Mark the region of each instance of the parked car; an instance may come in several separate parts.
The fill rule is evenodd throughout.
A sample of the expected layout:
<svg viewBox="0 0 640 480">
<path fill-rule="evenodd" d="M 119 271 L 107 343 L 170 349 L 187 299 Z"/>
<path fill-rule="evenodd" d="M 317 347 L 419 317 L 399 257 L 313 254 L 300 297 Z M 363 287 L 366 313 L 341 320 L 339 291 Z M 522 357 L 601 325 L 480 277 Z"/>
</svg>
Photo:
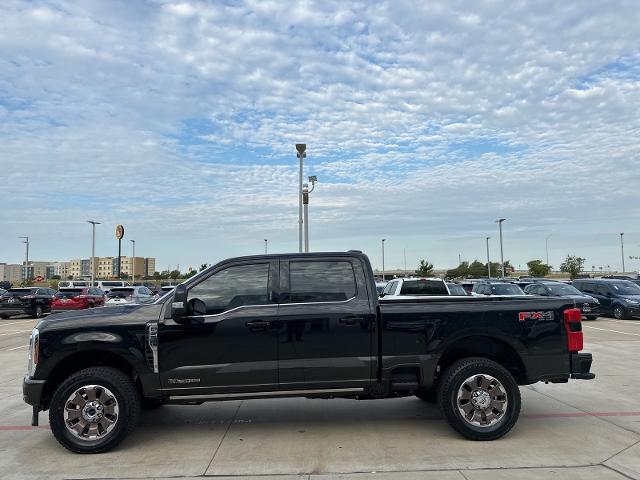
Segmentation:
<svg viewBox="0 0 640 480">
<path fill-rule="evenodd" d="M 0 318 L 6 319 L 16 315 L 26 314 L 38 318 L 42 318 L 43 314 L 51 310 L 51 302 L 56 290 L 43 287 L 28 287 L 26 288 L 13 288 L 6 291 L 0 298 Z"/>
<path fill-rule="evenodd" d="M 111 289 L 107 294 L 107 298 L 106 305 L 131 304 L 141 304 L 150 303 L 156 300 L 155 296 L 151 291 L 151 290 L 144 286 L 130 286 L 126 287 L 116 287 Z"/>
<path fill-rule="evenodd" d="M 576 302 L 576 307 L 581 309 L 583 315 L 589 320 L 594 320 L 599 316 L 600 308 L 599 301 L 593 297 L 580 291 L 573 286 L 561 282 L 551 281 L 538 281 L 529 285 L 524 289 L 524 293 L 530 295 L 562 297 L 573 298 Z"/>
<path fill-rule="evenodd" d="M 473 286 L 472 293 L 485 296 L 512 296 L 525 295 L 524 291 L 517 285 L 508 281 L 490 280 L 483 280 L 476 282 Z"/>
<path fill-rule="evenodd" d="M 599 300 L 601 312 L 607 314 L 611 314 L 618 319 L 626 319 L 631 317 L 640 315 L 640 286 L 628 280 L 608 279 L 574 279 L 573 286 L 579 290 Z"/>
<path fill-rule="evenodd" d="M 66 280 L 62 281 L 59 281 L 58 286 L 59 290 L 61 288 L 69 288 L 90 287 L 91 285 L 91 281 L 87 280 Z"/>
<path fill-rule="evenodd" d="M 174 286 L 163 286 L 159 288 L 155 294 L 156 298 L 160 298 L 170 292 L 174 291 L 176 287 Z"/>
<path fill-rule="evenodd" d="M 386 285 L 389 283 L 385 281 L 384 282 L 380 281 L 376 281 L 376 289 L 378 293 L 378 295 L 382 294 Z"/>
<path fill-rule="evenodd" d="M 449 292 L 445 280 L 438 278 L 398 278 L 390 281 L 385 287 L 380 297 L 386 300 L 397 298 L 405 298 L 408 296 L 416 297 L 427 296 L 448 296 Z"/>
<path fill-rule="evenodd" d="M 473 297 L 431 297 L 379 301 L 369 260 L 363 253 L 354 252 L 266 255 L 228 259 L 204 270 L 177 286 L 174 295 L 167 295 L 153 304 L 60 313 L 41 321 L 31 333 L 28 355 L 28 372 L 23 381 L 23 400 L 33 407 L 32 424 L 37 425 L 40 410 L 48 410 L 50 429 L 57 440 L 69 450 L 81 453 L 107 452 L 121 442 L 135 426 L 141 403 L 195 404 L 205 401 L 289 397 L 380 399 L 415 395 L 428 402 L 436 394 L 444 417 L 457 432 L 471 440 L 495 440 L 505 435 L 516 424 L 521 407 L 520 386 L 538 382 L 565 383 L 570 379 L 593 379 L 591 354 L 583 352 L 581 313 L 570 299 L 525 296 L 517 298 Z"/>
<path fill-rule="evenodd" d="M 96 287 L 84 287 L 80 288 L 64 288 L 59 290 L 53 297 L 51 308 L 52 312 L 68 310 L 78 310 L 97 307 L 104 306 L 105 302 L 105 295 L 103 291 Z"/>
<path fill-rule="evenodd" d="M 6 290 L 2 288 L 0 288 L 0 296 L 1 296 L 8 290 Z"/>
<path fill-rule="evenodd" d="M 467 296 L 468 294 L 464 287 L 460 284 L 457 283 L 447 282 L 446 285 L 449 291 L 450 295 L 455 296 Z"/>
<path fill-rule="evenodd" d="M 610 279 L 619 279 L 628 280 L 640 286 L 640 278 L 636 277 L 633 277 L 625 275 L 606 275 L 601 278 Z"/>
<path fill-rule="evenodd" d="M 12 288 L 12 284 L 8 281 L 0 281 L 0 288 L 4 289 L 2 290 L 7 290 L 11 288 Z"/>
<path fill-rule="evenodd" d="M 101 280 L 99 281 L 94 281 L 94 287 L 96 287 L 103 291 L 104 293 L 108 293 L 112 288 L 119 287 L 124 287 L 128 285 L 126 282 L 117 280 Z"/>
</svg>

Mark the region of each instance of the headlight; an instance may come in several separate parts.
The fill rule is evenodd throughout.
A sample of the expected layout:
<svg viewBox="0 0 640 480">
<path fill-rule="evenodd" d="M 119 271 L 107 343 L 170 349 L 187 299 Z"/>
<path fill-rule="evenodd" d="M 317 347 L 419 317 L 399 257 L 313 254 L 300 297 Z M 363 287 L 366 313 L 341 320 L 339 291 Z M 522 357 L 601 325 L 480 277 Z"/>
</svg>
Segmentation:
<svg viewBox="0 0 640 480">
<path fill-rule="evenodd" d="M 39 331 L 37 328 L 33 328 L 30 339 L 28 359 L 28 376 L 33 378 L 39 359 Z"/>
<path fill-rule="evenodd" d="M 626 299 L 625 300 L 627 303 L 635 305 L 640 304 L 640 302 L 636 301 L 637 300 Z"/>
</svg>

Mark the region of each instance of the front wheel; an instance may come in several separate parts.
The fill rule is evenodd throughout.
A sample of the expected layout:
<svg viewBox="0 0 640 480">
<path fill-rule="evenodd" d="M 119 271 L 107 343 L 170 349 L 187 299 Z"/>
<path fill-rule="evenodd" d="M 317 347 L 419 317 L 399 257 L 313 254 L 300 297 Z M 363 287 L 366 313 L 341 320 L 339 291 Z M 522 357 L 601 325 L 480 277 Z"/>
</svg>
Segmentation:
<svg viewBox="0 0 640 480">
<path fill-rule="evenodd" d="M 521 400 L 519 388 L 512 374 L 498 363 L 482 357 L 470 357 L 456 362 L 447 368 L 440 383 L 438 395 L 440 405 L 450 425 L 459 433 L 471 440 L 495 440 L 507 434 L 517 421 L 520 412 Z"/>
<path fill-rule="evenodd" d="M 627 319 L 628 317 L 626 310 L 623 306 L 619 305 L 615 305 L 613 309 L 613 316 L 617 319 L 621 320 L 622 319 Z"/>
<path fill-rule="evenodd" d="M 35 318 L 42 318 L 43 314 L 43 309 L 41 305 L 36 305 L 35 309 L 34 310 L 34 314 Z"/>
<path fill-rule="evenodd" d="M 0 314 L 0 318 L 3 319 L 9 319 L 10 317 L 9 315 L 3 314 L 1 316 Z"/>
<path fill-rule="evenodd" d="M 120 443 L 134 428 L 140 411 L 139 399 L 135 386 L 130 378 L 121 371 L 110 367 L 93 367 L 78 371 L 61 384 L 54 393 L 50 406 L 49 419 L 52 432 L 59 443 L 72 452 L 81 453 L 102 453 L 110 450 Z"/>
</svg>

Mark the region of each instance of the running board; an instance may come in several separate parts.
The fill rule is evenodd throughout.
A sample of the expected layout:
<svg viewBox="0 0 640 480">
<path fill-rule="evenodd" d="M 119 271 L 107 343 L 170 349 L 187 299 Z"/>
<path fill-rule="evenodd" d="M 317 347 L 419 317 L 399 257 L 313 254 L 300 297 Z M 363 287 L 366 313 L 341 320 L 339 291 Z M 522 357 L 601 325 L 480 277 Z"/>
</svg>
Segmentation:
<svg viewBox="0 0 640 480">
<path fill-rule="evenodd" d="M 323 389 L 301 390 L 290 390 L 263 392 L 246 392 L 240 393 L 218 394 L 179 395 L 173 395 L 169 397 L 169 401 L 178 402 L 192 402 L 212 400 L 227 400 L 249 398 L 272 398 L 283 397 L 302 396 L 322 394 L 355 394 L 364 392 L 364 388 L 341 388 L 337 389 Z"/>
<path fill-rule="evenodd" d="M 396 382 L 392 382 L 391 385 L 391 390 L 394 391 L 398 391 L 417 390 L 419 387 L 419 383 L 416 381 L 400 381 Z"/>
</svg>

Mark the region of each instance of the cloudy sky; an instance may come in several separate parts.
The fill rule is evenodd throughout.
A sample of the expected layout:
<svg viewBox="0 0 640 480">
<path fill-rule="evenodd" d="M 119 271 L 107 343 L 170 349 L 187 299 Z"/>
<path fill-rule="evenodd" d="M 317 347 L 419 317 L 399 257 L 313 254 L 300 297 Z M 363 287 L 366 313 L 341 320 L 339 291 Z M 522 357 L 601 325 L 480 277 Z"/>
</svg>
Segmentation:
<svg viewBox="0 0 640 480">
<path fill-rule="evenodd" d="M 297 165 L 294 143 L 309 144 L 305 174 L 320 177 L 310 207 L 312 250 L 362 249 L 380 266 L 380 238 L 386 238 L 386 267 L 403 267 L 405 251 L 409 268 L 425 257 L 439 267 L 453 267 L 459 259 L 485 258 L 485 236 L 491 236 L 491 257 L 500 256 L 495 219 L 504 217 L 504 255 L 516 265 L 545 256 L 545 239 L 549 234 L 550 263 L 557 266 L 568 252 L 587 257 L 587 265 L 620 267 L 619 232 L 625 232 L 626 255 L 640 255 L 640 15 L 637 1 L 546 2 L 488 1 L 473 2 L 223 1 L 210 2 L 24 1 L 3 0 L 0 7 L 0 261 L 20 262 L 25 249 L 16 236 L 29 235 L 33 260 L 64 260 L 90 255 L 90 218 L 98 221 L 97 255 L 117 255 L 114 225 L 125 224 L 126 238 L 137 240 L 137 254 L 158 257 L 158 269 L 194 266 L 231 256 L 263 252 L 265 237 L 272 252 L 297 251 Z M 627 260 L 627 270 L 640 268 L 640 260 Z"/>
</svg>

